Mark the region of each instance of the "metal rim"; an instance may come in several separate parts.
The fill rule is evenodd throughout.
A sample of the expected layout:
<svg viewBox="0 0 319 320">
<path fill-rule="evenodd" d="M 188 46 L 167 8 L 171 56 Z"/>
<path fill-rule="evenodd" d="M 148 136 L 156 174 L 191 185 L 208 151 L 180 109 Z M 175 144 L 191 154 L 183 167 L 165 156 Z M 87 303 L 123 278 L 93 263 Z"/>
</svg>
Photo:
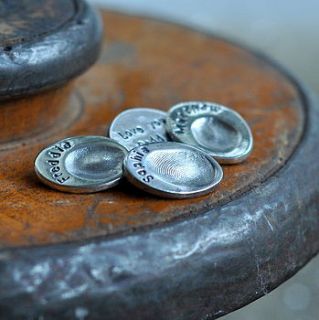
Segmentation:
<svg viewBox="0 0 319 320">
<path fill-rule="evenodd" d="M 210 163 L 214 169 L 215 175 L 214 181 L 208 186 L 197 191 L 184 191 L 177 193 L 170 190 L 164 189 L 156 188 L 150 185 L 148 187 L 150 188 L 146 191 L 145 189 L 145 185 L 140 181 L 132 174 L 128 168 L 128 159 L 132 151 L 138 148 L 135 148 L 130 152 L 126 156 L 123 163 L 123 169 L 125 178 L 134 185 L 141 189 L 156 196 L 165 197 L 163 198 L 182 199 L 192 197 L 198 197 L 206 194 L 212 191 L 212 189 L 216 186 L 222 181 L 223 175 L 223 171 L 221 167 L 216 160 L 201 150 L 195 147 L 188 145 L 176 142 L 167 142 L 165 143 L 157 143 L 151 146 L 160 149 L 165 149 L 169 145 L 174 145 L 184 148 L 193 150 L 203 155 Z"/>
<path fill-rule="evenodd" d="M 123 172 L 115 178 L 111 180 L 105 179 L 101 179 L 97 181 L 91 180 L 86 180 L 77 176 L 72 176 L 73 181 L 74 181 L 72 186 L 58 184 L 53 181 L 48 179 L 41 171 L 39 168 L 42 168 L 41 159 L 45 154 L 45 153 L 52 148 L 52 146 L 60 143 L 73 141 L 74 143 L 77 142 L 81 145 L 90 142 L 90 143 L 103 142 L 116 147 L 122 151 L 125 156 L 127 153 L 126 149 L 115 141 L 111 139 L 101 136 L 76 136 L 74 137 L 70 137 L 56 142 L 52 144 L 44 149 L 37 155 L 34 168 L 37 175 L 42 182 L 46 185 L 54 189 L 65 192 L 74 193 L 94 193 L 99 191 L 106 190 L 110 188 L 119 184 L 123 177 Z M 61 158 L 59 165 L 64 171 L 68 172 L 63 161 L 68 155 L 70 151 L 66 151 Z"/>
<path fill-rule="evenodd" d="M 168 132 L 173 140 L 192 145 L 197 147 L 205 151 L 221 163 L 228 164 L 233 164 L 242 162 L 250 155 L 253 149 L 253 136 L 250 127 L 242 116 L 236 111 L 226 106 L 215 103 L 203 101 L 189 101 L 179 103 L 171 107 L 167 114 L 167 119 L 166 123 Z M 192 132 L 191 127 L 194 121 L 205 114 L 193 115 L 189 115 L 188 118 L 187 129 L 190 134 L 181 136 L 180 134 L 176 134 L 174 128 L 176 123 L 172 117 L 172 114 L 179 112 L 184 108 L 191 105 L 207 105 L 216 108 L 216 111 L 208 111 L 204 113 L 208 116 L 219 118 L 219 117 L 224 118 L 242 135 L 242 139 L 241 144 L 245 143 L 247 146 L 236 153 L 234 149 L 232 152 L 219 152 L 199 145 L 195 139 Z"/>
</svg>

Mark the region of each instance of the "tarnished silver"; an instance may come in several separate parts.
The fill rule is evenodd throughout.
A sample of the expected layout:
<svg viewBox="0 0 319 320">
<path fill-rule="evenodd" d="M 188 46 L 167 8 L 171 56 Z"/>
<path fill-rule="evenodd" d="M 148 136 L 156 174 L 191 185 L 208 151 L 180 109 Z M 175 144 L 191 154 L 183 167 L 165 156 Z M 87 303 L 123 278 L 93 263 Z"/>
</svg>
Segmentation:
<svg viewBox="0 0 319 320">
<path fill-rule="evenodd" d="M 104 190 L 112 187 L 118 184 L 123 175 L 123 161 L 127 153 L 126 149 L 114 141 L 105 137 L 97 136 L 82 136 L 69 138 L 59 141 L 51 145 L 40 152 L 35 161 L 35 172 L 42 182 L 51 187 L 58 190 L 75 193 L 89 193 Z"/>
<path fill-rule="evenodd" d="M 113 121 L 109 129 L 109 136 L 121 144 L 128 150 L 130 150 L 138 146 L 143 145 L 167 141 L 168 137 L 165 124 L 166 120 L 166 112 L 154 109 L 146 108 L 132 108 L 120 113 Z"/>
<path fill-rule="evenodd" d="M 166 142 L 140 146 L 135 148 L 129 152 L 124 161 L 124 174 L 131 183 L 145 191 L 159 196 L 171 198 L 185 198 L 199 196 L 207 193 L 222 180 L 223 172 L 219 164 L 210 156 L 204 152 L 192 146 L 174 142 Z"/>
<path fill-rule="evenodd" d="M 253 147 L 253 137 L 250 128 L 244 119 L 235 111 L 224 106 L 208 102 L 184 102 L 174 106 L 169 110 L 167 118 L 167 130 L 173 140 L 192 145 L 200 148 L 212 156 L 220 163 L 238 163 L 244 161 L 252 151 Z"/>
</svg>

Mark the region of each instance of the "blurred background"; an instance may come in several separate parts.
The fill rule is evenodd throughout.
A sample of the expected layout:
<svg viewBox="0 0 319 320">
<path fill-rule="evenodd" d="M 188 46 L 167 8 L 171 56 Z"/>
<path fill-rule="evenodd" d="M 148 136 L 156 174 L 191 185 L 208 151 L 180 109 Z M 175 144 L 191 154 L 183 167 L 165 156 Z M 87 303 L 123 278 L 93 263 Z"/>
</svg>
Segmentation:
<svg viewBox="0 0 319 320">
<path fill-rule="evenodd" d="M 213 33 L 243 43 L 264 53 L 276 60 L 290 70 L 316 92 L 319 93 L 319 0 L 243 0 L 239 1 L 231 0 L 218 1 L 214 0 L 163 0 L 159 1 L 141 0 L 89 0 L 90 2 L 109 9 L 170 20 Z M 317 257 L 295 276 L 273 292 L 253 303 L 223 318 L 225 320 L 319 320 L 319 257 Z"/>
</svg>

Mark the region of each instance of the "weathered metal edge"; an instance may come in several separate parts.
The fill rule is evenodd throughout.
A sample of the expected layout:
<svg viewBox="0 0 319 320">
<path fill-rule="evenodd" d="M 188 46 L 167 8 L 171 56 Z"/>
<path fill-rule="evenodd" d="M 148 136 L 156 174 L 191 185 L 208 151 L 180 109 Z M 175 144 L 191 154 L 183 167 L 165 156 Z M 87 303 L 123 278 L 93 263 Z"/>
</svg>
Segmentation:
<svg viewBox="0 0 319 320">
<path fill-rule="evenodd" d="M 10 51 L 0 50 L 0 70 L 1 76 L 0 101 L 35 94 L 51 88 L 57 87 L 63 84 L 82 73 L 92 65 L 96 61 L 100 51 L 102 39 L 102 23 L 100 17 L 94 9 L 87 3 L 83 0 L 76 0 L 76 13 L 72 20 L 66 23 L 55 31 L 29 41 L 14 44 L 10 47 Z"/>
<path fill-rule="evenodd" d="M 267 293 L 300 269 L 319 250 L 319 241 L 316 232 L 319 226 L 318 181 L 318 167 L 314 150 L 319 131 L 315 124 L 319 118 L 318 105 L 312 93 L 280 67 L 281 71 L 296 85 L 305 104 L 308 121 L 307 129 L 300 145 L 284 167 L 262 184 L 233 201 L 195 218 L 140 232 L 121 239 L 101 238 L 83 243 L 2 251 L 0 258 L 0 313 L 12 318 L 25 314 L 32 316 L 45 315 L 44 319 L 71 319 L 87 313 L 90 319 L 126 319 L 128 315 L 132 319 L 212 319 L 232 311 Z"/>
</svg>

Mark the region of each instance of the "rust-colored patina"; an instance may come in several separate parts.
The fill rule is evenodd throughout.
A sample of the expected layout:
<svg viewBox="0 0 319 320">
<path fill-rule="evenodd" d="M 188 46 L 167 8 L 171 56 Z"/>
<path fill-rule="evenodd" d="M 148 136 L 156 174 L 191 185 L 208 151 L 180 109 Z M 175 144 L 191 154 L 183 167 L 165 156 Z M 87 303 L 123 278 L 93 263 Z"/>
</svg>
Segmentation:
<svg viewBox="0 0 319 320">
<path fill-rule="evenodd" d="M 198 214 L 223 202 L 229 201 L 262 182 L 281 167 L 291 155 L 300 140 L 304 125 L 303 103 L 295 85 L 272 66 L 248 51 L 219 39 L 180 27 L 159 22 L 112 13 L 102 13 L 106 28 L 105 37 L 106 41 L 100 58 L 97 64 L 68 87 L 44 93 L 28 98 L 2 103 L 0 109 L 1 132 L 0 137 L 0 246 L 8 247 L 38 245 L 88 239 L 97 236 L 128 232 L 139 228 L 167 222 L 186 216 Z M 214 101 L 232 107 L 243 115 L 251 126 L 255 140 L 254 151 L 247 161 L 239 165 L 223 166 L 225 179 L 215 191 L 204 197 L 185 200 L 160 199 L 137 190 L 125 183 L 114 189 L 96 194 L 84 195 L 67 194 L 48 189 L 37 180 L 33 170 L 34 158 L 44 146 L 67 136 L 84 135 L 104 135 L 109 124 L 120 111 L 130 107 L 151 107 L 166 110 L 173 104 L 186 100 L 201 100 Z"/>
</svg>

